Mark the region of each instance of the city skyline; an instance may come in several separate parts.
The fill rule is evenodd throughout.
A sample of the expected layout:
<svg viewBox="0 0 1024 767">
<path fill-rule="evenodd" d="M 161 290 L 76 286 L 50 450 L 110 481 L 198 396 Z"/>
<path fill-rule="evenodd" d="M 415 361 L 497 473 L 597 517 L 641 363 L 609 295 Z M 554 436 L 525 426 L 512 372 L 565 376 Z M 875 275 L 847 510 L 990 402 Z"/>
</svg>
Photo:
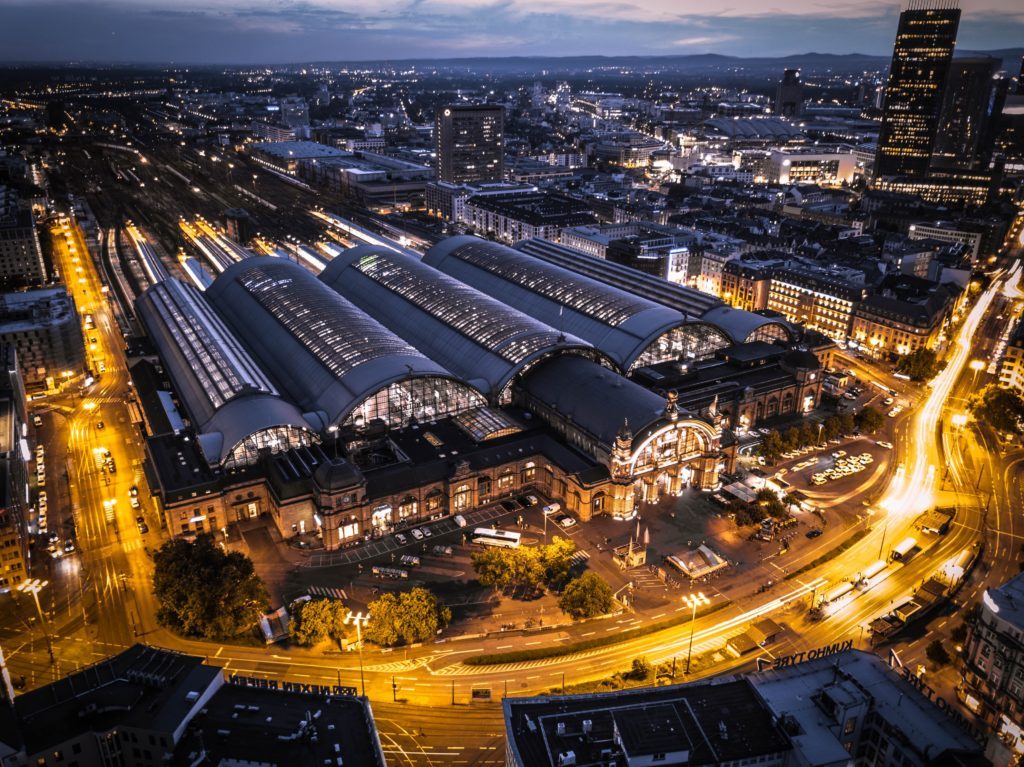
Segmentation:
<svg viewBox="0 0 1024 767">
<path fill-rule="evenodd" d="M 710 14 L 700 3 L 604 4 L 571 0 L 540 4 L 530 0 L 485 4 L 467 0 L 407 2 L 388 7 L 337 0 L 280 3 L 264 8 L 251 8 L 230 0 L 188 5 L 156 0 L 134 3 L 65 0 L 29 3 L 18 0 L 0 0 L 0 46 L 5 61 L 103 61 L 232 64 L 490 56 L 731 54 L 775 56 L 821 51 L 885 56 L 889 49 L 900 5 L 863 0 L 843 5 L 788 3 L 784 9 L 766 9 L 746 0 Z M 1011 0 L 978 0 L 962 4 L 964 15 L 958 46 L 964 50 L 993 50 L 1016 46 L 1024 36 L 1024 14 Z"/>
</svg>

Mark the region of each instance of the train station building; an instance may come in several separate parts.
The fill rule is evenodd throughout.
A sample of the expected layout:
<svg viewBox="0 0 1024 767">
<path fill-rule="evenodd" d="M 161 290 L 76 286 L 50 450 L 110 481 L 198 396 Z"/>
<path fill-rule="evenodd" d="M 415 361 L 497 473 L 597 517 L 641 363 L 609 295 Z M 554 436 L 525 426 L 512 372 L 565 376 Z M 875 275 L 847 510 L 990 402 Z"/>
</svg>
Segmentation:
<svg viewBox="0 0 1024 767">
<path fill-rule="evenodd" d="M 317 532 L 328 549 L 345 546 L 534 489 L 559 500 L 585 522 L 597 514 L 631 517 L 639 503 L 691 489 L 712 489 L 733 465 L 736 444 L 715 402 L 684 408 L 676 390 L 656 391 L 631 377 L 644 366 L 705 358 L 733 343 L 737 317 L 721 327 L 645 296 L 641 288 L 616 285 L 505 246 L 468 236 L 441 241 L 420 260 L 384 247 L 360 246 L 341 253 L 318 275 L 298 263 L 271 256 L 247 258 L 226 268 L 205 291 L 168 278 L 150 287 L 135 303 L 150 349 L 130 359 L 147 445 L 146 473 L 173 533 L 219 530 L 240 519 L 267 514 L 283 535 Z M 765 325 L 764 319 L 747 318 L 743 338 Z"/>
</svg>

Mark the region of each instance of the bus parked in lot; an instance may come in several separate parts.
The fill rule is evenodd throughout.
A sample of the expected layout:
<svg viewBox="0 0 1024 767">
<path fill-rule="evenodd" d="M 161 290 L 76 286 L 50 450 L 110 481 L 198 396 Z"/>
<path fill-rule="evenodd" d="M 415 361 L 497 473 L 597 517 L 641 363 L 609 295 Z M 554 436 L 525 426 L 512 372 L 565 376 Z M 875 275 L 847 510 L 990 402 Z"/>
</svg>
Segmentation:
<svg viewBox="0 0 1024 767">
<path fill-rule="evenodd" d="M 489 546 L 516 548 L 520 547 L 521 539 L 521 535 L 516 532 L 501 530 L 490 528 L 476 528 L 473 532 L 471 538 L 472 543 Z"/>
</svg>

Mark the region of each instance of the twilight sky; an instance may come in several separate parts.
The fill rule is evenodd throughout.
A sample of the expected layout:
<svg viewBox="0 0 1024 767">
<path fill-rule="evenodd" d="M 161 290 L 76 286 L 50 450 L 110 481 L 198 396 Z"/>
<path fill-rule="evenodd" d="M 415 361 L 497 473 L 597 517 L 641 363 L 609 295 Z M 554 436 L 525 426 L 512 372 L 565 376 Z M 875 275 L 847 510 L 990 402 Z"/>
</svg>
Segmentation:
<svg viewBox="0 0 1024 767">
<path fill-rule="evenodd" d="M 0 0 L 0 61 L 112 61 L 210 63 L 279 63 L 304 61 L 526 55 L 722 53 L 749 56 L 812 52 L 890 54 L 900 5 L 874 0 L 723 0 L 721 6 L 708 0 L 371 0 L 262 0 L 256 4 L 235 0 Z M 1024 45 L 1024 3 L 1019 0 L 961 0 L 963 15 L 957 47 L 978 51 Z"/>
</svg>

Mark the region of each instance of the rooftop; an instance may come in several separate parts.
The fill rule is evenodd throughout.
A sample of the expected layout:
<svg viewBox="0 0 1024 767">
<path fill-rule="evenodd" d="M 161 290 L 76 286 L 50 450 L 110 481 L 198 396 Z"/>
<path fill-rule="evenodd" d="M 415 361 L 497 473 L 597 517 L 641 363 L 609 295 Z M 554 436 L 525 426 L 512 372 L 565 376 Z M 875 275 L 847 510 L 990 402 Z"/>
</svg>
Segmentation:
<svg viewBox="0 0 1024 767">
<path fill-rule="evenodd" d="M 369 705 L 358 698 L 256 688 L 227 684 L 220 689 L 192 721 L 175 750 L 171 764 L 191 767 L 242 764 L 284 767 L 299 764 L 357 765 L 361 767 L 385 767 Z"/>
<path fill-rule="evenodd" d="M 353 157 L 353 154 L 347 151 L 315 142 L 307 141 L 287 141 L 283 142 L 259 142 L 251 145 L 251 150 L 260 152 L 272 156 L 287 159 L 305 159 L 335 157 Z"/>
<path fill-rule="evenodd" d="M 105 732 L 117 726 L 127 726 L 170 735 L 185 722 L 200 696 L 221 680 L 221 668 L 204 665 L 202 659 L 136 644 L 124 652 L 48 685 L 18 695 L 15 700 L 15 710 L 27 752 L 33 754 L 88 732 Z M 2 740 L 9 740 L 4 732 Z"/>
<path fill-rule="evenodd" d="M 599 763 L 603 750 L 628 754 L 634 758 L 646 754 L 688 751 L 688 765 L 709 765 L 790 751 L 787 737 L 773 724 L 772 715 L 746 679 L 731 679 L 657 688 L 646 688 L 603 694 L 525 698 L 507 698 L 503 701 L 508 742 L 520 763 L 536 767 L 556 767 L 559 754 L 574 751 L 579 764 Z"/>
<path fill-rule="evenodd" d="M 985 592 L 984 601 L 986 607 L 997 615 L 999 619 L 1024 630 L 1024 572 L 998 587 L 989 589 Z"/>
</svg>

